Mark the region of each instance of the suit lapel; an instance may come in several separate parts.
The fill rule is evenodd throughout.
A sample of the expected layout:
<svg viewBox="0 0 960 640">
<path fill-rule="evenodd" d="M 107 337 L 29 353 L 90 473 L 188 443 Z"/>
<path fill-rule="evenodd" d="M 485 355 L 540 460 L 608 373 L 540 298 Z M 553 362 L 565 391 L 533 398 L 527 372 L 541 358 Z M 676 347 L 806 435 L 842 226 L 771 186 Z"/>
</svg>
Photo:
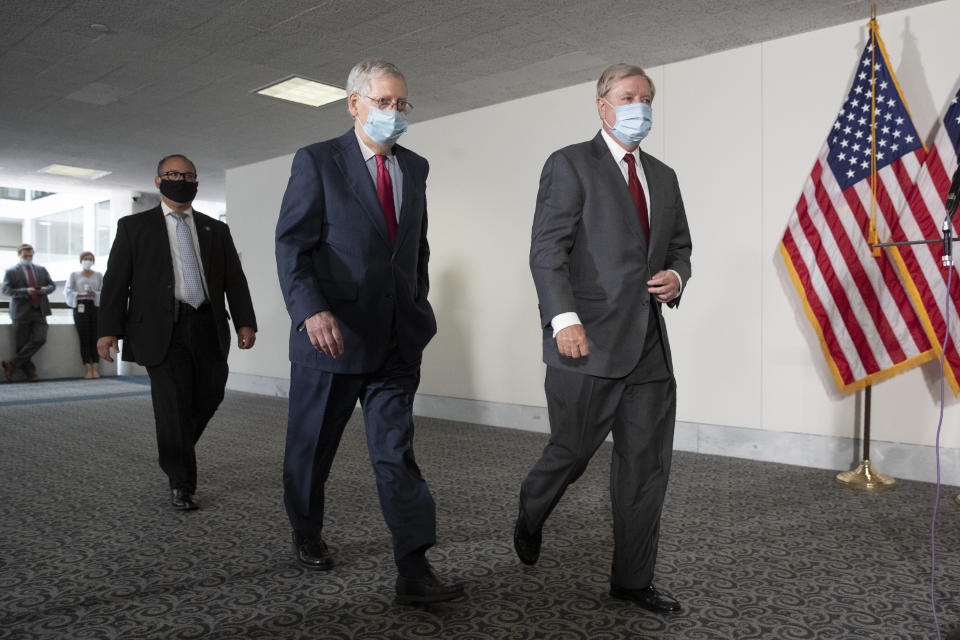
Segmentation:
<svg viewBox="0 0 960 640">
<path fill-rule="evenodd" d="M 376 189 L 362 156 L 354 131 L 350 130 L 339 139 L 340 147 L 340 153 L 335 156 L 335 160 L 346 181 L 350 186 L 366 214 L 382 239 L 389 245 L 391 244 L 385 218 L 377 196 Z"/>
<path fill-rule="evenodd" d="M 203 272 L 208 281 L 208 287 L 210 274 L 209 259 L 212 243 L 212 230 L 207 216 L 194 210 L 194 219 L 200 253 L 200 257 L 203 267 Z"/>
<path fill-rule="evenodd" d="M 150 214 L 154 219 L 149 223 L 155 227 L 158 239 L 155 245 L 160 254 L 159 258 L 161 262 L 165 266 L 164 273 L 169 273 L 169 282 L 171 289 L 176 281 L 173 271 L 174 266 L 168 232 L 166 224 L 166 217 L 161 207 L 157 206 L 155 209 L 151 210 Z"/>
<path fill-rule="evenodd" d="M 402 181 L 403 185 L 401 206 L 399 215 L 396 245 L 399 246 L 416 224 L 410 204 L 413 200 L 414 192 L 413 167 L 409 161 L 406 149 L 395 145 L 394 152 L 402 174 Z"/>
<path fill-rule="evenodd" d="M 604 189 L 611 194 L 617 209 L 621 212 L 628 227 L 635 236 L 642 251 L 647 252 L 647 242 L 637 214 L 637 209 L 627 184 L 619 167 L 618 160 L 614 159 L 600 132 L 592 141 L 594 158 L 598 164 L 598 172 L 601 177 Z"/>
<path fill-rule="evenodd" d="M 648 249 L 648 254 L 653 254 L 654 248 L 658 243 L 658 231 L 663 228 L 663 218 L 659 200 L 659 185 L 656 184 L 654 173 L 646 153 L 640 150 L 640 162 L 646 179 L 649 202 L 648 218 L 649 222 L 650 234 Z"/>
</svg>

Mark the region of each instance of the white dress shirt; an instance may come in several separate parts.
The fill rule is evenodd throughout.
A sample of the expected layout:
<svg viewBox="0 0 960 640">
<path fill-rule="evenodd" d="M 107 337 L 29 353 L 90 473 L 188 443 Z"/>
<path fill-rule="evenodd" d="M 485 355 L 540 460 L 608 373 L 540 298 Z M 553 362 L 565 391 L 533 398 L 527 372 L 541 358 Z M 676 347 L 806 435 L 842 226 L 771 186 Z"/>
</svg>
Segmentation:
<svg viewBox="0 0 960 640">
<path fill-rule="evenodd" d="M 626 183 L 629 184 L 629 169 L 624 157 L 628 152 L 633 155 L 637 174 L 645 197 L 651 234 L 656 222 L 650 213 L 650 194 L 643 167 L 640 161 L 639 146 L 632 151 L 626 151 L 602 128 L 601 134 L 611 154 L 616 161 Z M 573 325 L 582 324 L 577 313 L 572 311 L 559 313 L 551 321 L 554 336 L 563 329 Z M 670 269 L 677 277 L 680 284 L 676 297 L 680 296 L 683 286 L 683 280 L 675 270 Z"/>
<path fill-rule="evenodd" d="M 175 289 L 174 294 L 177 301 L 186 302 L 185 290 L 182 263 L 178 248 L 177 234 L 176 232 L 177 218 L 172 215 L 173 211 L 166 203 L 161 200 L 161 205 L 167 230 L 172 259 L 175 282 Z M 209 294 L 199 246 L 195 221 L 192 206 L 183 212 L 177 212 L 185 214 L 183 221 L 190 228 L 191 237 L 201 274 L 201 280 L 206 298 L 209 300 Z"/>
</svg>

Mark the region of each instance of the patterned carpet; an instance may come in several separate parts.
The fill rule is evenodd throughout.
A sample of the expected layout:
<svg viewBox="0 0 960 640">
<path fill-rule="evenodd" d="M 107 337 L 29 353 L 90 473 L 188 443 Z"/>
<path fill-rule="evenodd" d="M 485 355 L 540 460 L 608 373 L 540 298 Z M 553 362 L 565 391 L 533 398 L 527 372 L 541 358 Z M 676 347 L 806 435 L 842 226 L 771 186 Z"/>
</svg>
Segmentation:
<svg viewBox="0 0 960 640">
<path fill-rule="evenodd" d="M 143 395 L 0 406 L 0 638 L 265 638 L 385 639 L 435 638 L 535 640 L 648 638 L 665 639 L 915 639 L 935 637 L 928 597 L 931 485 L 901 481 L 895 491 L 865 495 L 836 486 L 831 474 L 818 470 L 678 452 L 664 512 L 658 584 L 681 600 L 685 611 L 670 617 L 658 617 L 607 595 L 612 533 L 608 493 L 609 445 L 604 445 L 581 481 L 572 487 L 545 528 L 543 557 L 537 567 L 523 567 L 513 555 L 511 531 L 519 482 L 542 448 L 545 435 L 430 419 L 418 420 L 417 457 L 438 502 L 439 543 L 430 556 L 439 574 L 466 581 L 469 600 L 421 608 L 393 604 L 394 571 L 388 533 L 381 517 L 358 416 L 346 433 L 328 485 L 329 519 L 325 533 L 338 563 L 330 573 L 311 573 L 293 563 L 281 497 L 280 478 L 286 400 L 230 392 L 199 446 L 201 511 L 178 514 L 167 505 L 166 481 L 156 466 L 150 398 Z M 937 596 L 943 637 L 955 637 L 960 611 L 955 591 L 960 571 L 958 511 L 946 489 L 939 519 Z M 84 383 L 84 398 L 93 388 L 106 380 Z"/>
</svg>

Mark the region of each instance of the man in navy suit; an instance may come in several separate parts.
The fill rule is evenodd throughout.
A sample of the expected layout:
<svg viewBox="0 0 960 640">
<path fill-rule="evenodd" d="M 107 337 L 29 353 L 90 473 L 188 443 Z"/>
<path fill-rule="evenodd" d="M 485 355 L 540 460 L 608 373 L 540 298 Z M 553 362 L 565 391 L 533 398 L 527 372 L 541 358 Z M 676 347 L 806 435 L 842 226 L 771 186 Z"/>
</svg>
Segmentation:
<svg viewBox="0 0 960 640">
<path fill-rule="evenodd" d="M 48 295 L 54 291 L 55 285 L 44 267 L 33 264 L 34 248 L 28 244 L 21 244 L 17 251 L 20 263 L 5 272 L 2 287 L 3 293 L 11 298 L 9 310 L 15 330 L 16 353 L 12 360 L 3 360 L 2 365 L 5 378 L 8 382 L 13 381 L 16 369 L 22 369 L 29 381 L 36 381 L 38 377 L 32 357 L 46 342 L 48 328 L 46 316 L 52 315 Z"/>
<path fill-rule="evenodd" d="M 392 63 L 370 59 L 354 66 L 347 79 L 348 107 L 355 126 L 343 136 L 301 148 L 295 155 L 276 230 L 276 256 L 280 283 L 291 322 L 290 340 L 291 380 L 283 478 L 285 506 L 293 529 L 293 551 L 301 566 L 326 570 L 334 564 L 322 536 L 325 485 L 341 435 L 359 399 L 362 406 L 370 457 L 376 478 L 382 513 L 391 532 L 398 575 L 396 586 L 398 603 L 419 603 L 449 600 L 463 595 L 462 584 L 444 584 L 434 574 L 424 552 L 435 543 L 435 503 L 414 458 L 412 404 L 419 382 L 422 351 L 437 330 L 429 301 L 426 194 L 427 160 L 394 143 L 406 129 L 406 114 L 411 110 L 404 76 Z"/>
</svg>

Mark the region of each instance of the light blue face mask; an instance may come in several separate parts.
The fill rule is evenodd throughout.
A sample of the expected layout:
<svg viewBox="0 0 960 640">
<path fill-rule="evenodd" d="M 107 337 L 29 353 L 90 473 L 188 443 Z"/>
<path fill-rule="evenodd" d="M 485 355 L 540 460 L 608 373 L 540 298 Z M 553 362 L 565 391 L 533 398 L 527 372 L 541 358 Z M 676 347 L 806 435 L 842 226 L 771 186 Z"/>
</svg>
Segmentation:
<svg viewBox="0 0 960 640">
<path fill-rule="evenodd" d="M 604 99 L 610 106 L 614 107 L 616 114 L 616 120 L 614 125 L 610 127 L 611 134 L 622 143 L 628 146 L 638 145 L 648 134 L 652 126 L 652 107 L 645 103 L 633 103 L 615 106 Z"/>
<path fill-rule="evenodd" d="M 386 110 L 370 107 L 363 129 L 370 138 L 379 145 L 392 146 L 408 128 L 408 124 L 405 114 L 396 110 Z"/>
</svg>

